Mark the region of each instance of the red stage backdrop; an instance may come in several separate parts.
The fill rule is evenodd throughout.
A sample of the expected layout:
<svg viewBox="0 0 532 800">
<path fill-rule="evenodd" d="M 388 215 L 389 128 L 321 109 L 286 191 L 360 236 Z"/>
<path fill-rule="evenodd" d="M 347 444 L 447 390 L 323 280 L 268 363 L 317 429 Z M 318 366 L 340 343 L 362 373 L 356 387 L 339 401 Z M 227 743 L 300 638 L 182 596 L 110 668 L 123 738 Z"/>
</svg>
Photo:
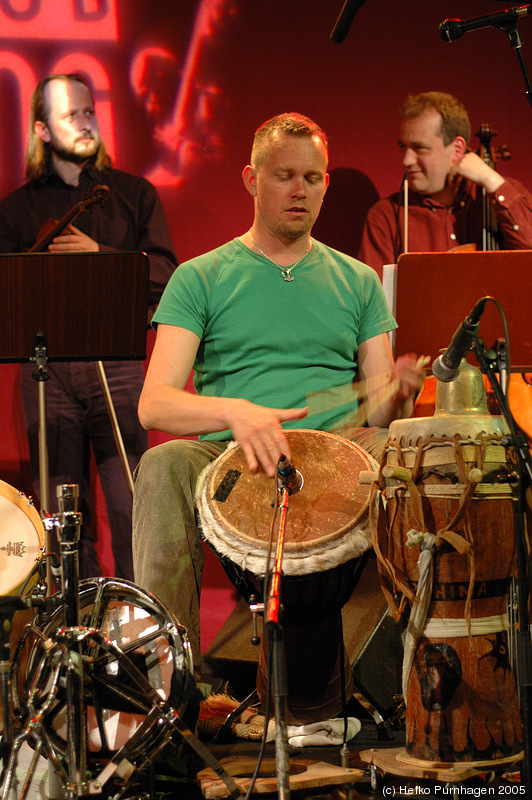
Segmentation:
<svg viewBox="0 0 532 800">
<path fill-rule="evenodd" d="M 366 210 L 377 198 L 398 189 L 402 176 L 397 140 L 398 110 L 407 93 L 436 89 L 455 93 L 469 108 L 473 129 L 487 121 L 498 133 L 493 145 L 507 145 L 512 157 L 499 168 L 532 188 L 531 113 L 517 56 L 504 32 L 490 28 L 469 33 L 451 44 L 441 41 L 438 26 L 446 18 L 468 19 L 502 10 L 507 4 L 490 0 L 408 0 L 369 0 L 360 8 L 342 45 L 331 42 L 330 36 L 344 0 L 26 0 L 0 0 L 0 194 L 5 195 L 23 182 L 23 156 L 30 96 L 37 81 L 50 72 L 80 71 L 92 82 L 102 134 L 117 167 L 146 176 L 157 186 L 166 209 L 178 257 L 182 261 L 242 233 L 251 222 L 252 207 L 239 175 L 248 160 L 252 133 L 263 120 L 281 111 L 298 110 L 316 119 L 330 135 L 331 185 L 314 235 L 333 246 L 355 255 Z M 25 437 L 20 413 L 15 366 L 2 364 L 0 387 L 1 418 L 0 478 L 31 494 Z M 519 21 L 524 61 L 532 68 L 532 16 Z"/>
</svg>

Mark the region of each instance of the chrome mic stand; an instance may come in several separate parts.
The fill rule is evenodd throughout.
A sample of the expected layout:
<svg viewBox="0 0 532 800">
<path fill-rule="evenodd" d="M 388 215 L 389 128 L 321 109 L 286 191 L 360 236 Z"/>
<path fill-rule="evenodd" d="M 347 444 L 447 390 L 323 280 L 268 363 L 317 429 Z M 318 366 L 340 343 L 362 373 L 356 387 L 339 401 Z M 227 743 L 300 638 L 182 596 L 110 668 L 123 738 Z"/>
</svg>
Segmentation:
<svg viewBox="0 0 532 800">
<path fill-rule="evenodd" d="M 58 485 L 57 492 L 59 514 L 53 519 L 59 536 L 62 579 L 62 590 L 65 607 L 65 623 L 67 631 L 72 631 L 71 641 L 67 643 L 69 653 L 66 670 L 67 746 L 68 783 L 67 798 L 78 796 L 78 788 L 87 784 L 87 740 L 86 707 L 84 700 L 84 676 L 81 641 L 74 635 L 80 624 L 79 587 L 79 559 L 78 552 L 82 515 L 78 511 L 79 488 L 76 484 Z"/>
</svg>

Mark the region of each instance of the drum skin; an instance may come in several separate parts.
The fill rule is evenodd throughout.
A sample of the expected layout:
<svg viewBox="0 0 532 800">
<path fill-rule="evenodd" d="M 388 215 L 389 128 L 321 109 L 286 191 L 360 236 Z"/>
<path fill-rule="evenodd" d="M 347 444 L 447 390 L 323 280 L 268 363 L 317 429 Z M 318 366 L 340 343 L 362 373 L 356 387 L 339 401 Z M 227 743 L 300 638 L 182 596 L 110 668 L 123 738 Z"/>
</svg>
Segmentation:
<svg viewBox="0 0 532 800">
<path fill-rule="evenodd" d="M 35 577 L 31 575 L 32 571 L 41 555 L 45 542 L 44 528 L 39 514 L 33 504 L 32 499 L 0 479 L 0 595 L 16 595 L 23 591 L 28 591 L 35 581 L 37 574 L 35 570 Z M 10 649 L 12 654 L 22 635 L 24 627 L 31 619 L 33 612 L 29 609 L 25 611 L 15 611 L 11 621 Z M 3 730 L 3 710 L 0 705 L 0 729 Z"/>
<path fill-rule="evenodd" d="M 375 463 L 369 454 L 357 445 L 336 435 L 313 430 L 288 430 L 292 464 L 303 476 L 302 489 L 289 497 L 283 561 L 282 596 L 283 605 L 282 628 L 287 667 L 287 721 L 296 725 L 322 721 L 341 712 L 343 693 L 349 699 L 352 689 L 352 675 L 348 655 L 342 645 L 341 608 L 348 601 L 360 576 L 371 541 L 368 518 L 369 485 L 359 484 L 359 472 L 375 469 Z M 239 446 L 227 450 L 214 462 L 200 481 L 198 503 L 202 531 L 208 543 L 220 559 L 231 581 L 249 602 L 252 595 L 261 600 L 274 502 L 277 490 L 274 480 L 261 472 L 251 473 Z M 263 707 L 266 702 L 268 661 L 264 636 L 258 669 L 257 688 Z M 342 687 L 342 671 L 346 674 Z"/>
<path fill-rule="evenodd" d="M 40 555 L 45 542 L 44 529 L 40 516 L 35 508 L 31 499 L 0 479 L 0 595 L 18 594 Z"/>
<path fill-rule="evenodd" d="M 420 575 L 418 563 L 422 545 L 406 543 L 410 532 L 420 530 L 419 502 L 425 531 L 438 536 L 432 559 L 433 583 L 427 615 L 425 631 L 418 640 L 407 684 L 406 723 L 406 753 L 413 759 L 431 763 L 470 762 L 489 765 L 501 759 L 513 760 L 523 749 L 522 732 L 517 693 L 508 650 L 508 631 L 496 620 L 486 632 L 474 625 L 480 620 L 506 618 L 509 587 L 515 568 L 515 541 L 512 492 L 506 480 L 505 452 L 496 435 L 459 438 L 430 437 L 416 441 L 392 435 L 392 427 L 380 473 L 380 485 L 384 499 L 380 504 L 374 534 L 376 548 L 384 558 L 383 586 L 402 590 L 412 606 Z M 405 463 L 409 458 L 415 463 L 411 482 L 381 476 L 383 466 Z M 475 491 L 464 502 L 465 475 L 479 466 L 485 472 Z M 445 538 L 452 520 L 458 517 L 451 531 L 471 546 L 469 552 L 460 552 L 460 539 Z M 479 454 L 489 452 L 500 453 L 500 463 L 484 464 Z M 453 622 L 471 621 L 471 633 L 452 631 Z M 452 627 L 449 634 L 441 629 L 441 620 Z M 433 448 L 441 451 L 434 457 Z"/>
</svg>

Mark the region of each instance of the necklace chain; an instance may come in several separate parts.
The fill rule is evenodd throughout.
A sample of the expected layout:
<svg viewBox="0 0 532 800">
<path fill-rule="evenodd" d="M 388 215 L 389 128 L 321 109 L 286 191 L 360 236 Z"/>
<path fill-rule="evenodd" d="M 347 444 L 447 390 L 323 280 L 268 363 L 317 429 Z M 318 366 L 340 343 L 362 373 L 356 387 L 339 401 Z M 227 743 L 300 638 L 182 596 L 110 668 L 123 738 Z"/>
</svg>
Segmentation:
<svg viewBox="0 0 532 800">
<path fill-rule="evenodd" d="M 259 246 L 250 233 L 250 237 L 253 244 L 263 257 L 264 256 L 271 263 L 280 270 L 283 277 L 286 282 L 293 281 L 292 270 L 299 265 L 311 249 L 311 244 L 307 249 L 301 258 L 296 262 L 290 266 L 286 267 L 278 264 Z"/>
</svg>

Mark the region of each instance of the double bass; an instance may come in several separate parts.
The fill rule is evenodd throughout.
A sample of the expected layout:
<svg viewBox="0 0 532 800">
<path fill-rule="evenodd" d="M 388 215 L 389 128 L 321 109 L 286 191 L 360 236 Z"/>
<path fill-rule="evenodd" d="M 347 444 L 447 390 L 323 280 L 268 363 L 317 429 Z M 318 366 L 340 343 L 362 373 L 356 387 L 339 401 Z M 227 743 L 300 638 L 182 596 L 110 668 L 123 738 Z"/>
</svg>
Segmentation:
<svg viewBox="0 0 532 800">
<path fill-rule="evenodd" d="M 507 146 L 502 146 L 496 149 L 492 145 L 492 139 L 497 135 L 497 131 L 493 130 L 489 123 L 481 123 L 475 135 L 480 139 L 480 147 L 477 153 L 481 159 L 495 171 L 497 159 L 507 160 L 511 158 L 511 154 Z M 484 188 L 482 188 L 483 210 L 482 251 L 492 251 L 501 249 L 501 237 L 492 203 L 490 201 Z"/>
</svg>

